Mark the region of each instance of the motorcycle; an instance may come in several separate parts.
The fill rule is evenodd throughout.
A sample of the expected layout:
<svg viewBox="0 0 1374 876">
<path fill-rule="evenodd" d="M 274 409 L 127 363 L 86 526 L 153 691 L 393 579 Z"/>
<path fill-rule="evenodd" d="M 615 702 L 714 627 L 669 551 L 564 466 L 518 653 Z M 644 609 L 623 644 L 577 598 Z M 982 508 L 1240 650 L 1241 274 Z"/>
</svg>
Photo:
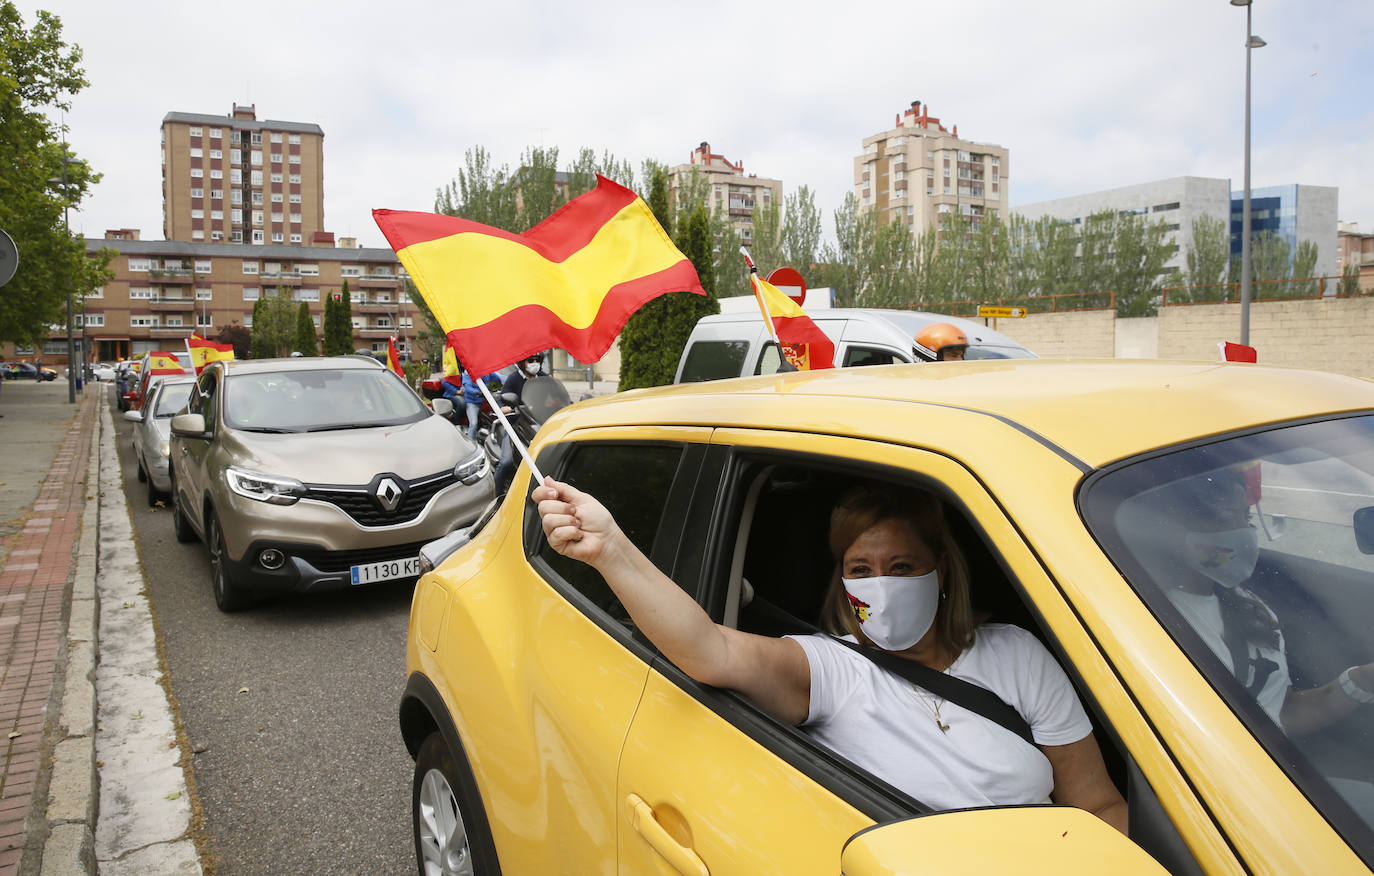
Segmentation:
<svg viewBox="0 0 1374 876">
<path fill-rule="evenodd" d="M 518 438 L 528 447 L 541 425 L 555 412 L 571 403 L 571 399 L 562 383 L 549 375 L 526 380 L 520 395 L 504 391 L 497 397 L 502 405 L 513 410 L 505 415 Z M 499 463 L 504 435 L 504 430 L 499 420 L 484 406 L 479 425 L 478 440 L 482 445 L 493 468 Z"/>
</svg>

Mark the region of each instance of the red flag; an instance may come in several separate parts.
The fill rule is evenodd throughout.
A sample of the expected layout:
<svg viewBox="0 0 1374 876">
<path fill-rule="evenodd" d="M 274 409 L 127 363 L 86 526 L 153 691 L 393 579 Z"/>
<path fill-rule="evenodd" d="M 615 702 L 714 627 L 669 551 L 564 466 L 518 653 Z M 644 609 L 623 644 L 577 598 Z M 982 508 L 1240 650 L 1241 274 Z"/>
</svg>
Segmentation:
<svg viewBox="0 0 1374 876">
<path fill-rule="evenodd" d="M 1219 342 L 1223 361 L 1257 363 L 1257 351 L 1255 347 L 1228 342 Z"/>
<path fill-rule="evenodd" d="M 405 375 L 400 362 L 399 355 L 395 343 L 395 338 L 392 336 L 388 338 L 388 346 L 387 363 L 389 368 L 404 379 Z"/>
<path fill-rule="evenodd" d="M 468 373 L 487 374 L 533 353 L 559 346 L 584 363 L 600 360 L 630 315 L 651 299 L 676 290 L 705 294 L 693 265 L 670 241 L 646 204 L 634 192 L 600 176 L 596 188 L 576 198 L 529 231 L 516 234 L 455 217 L 424 213 L 376 209 L 374 218 L 447 335 Z"/>
</svg>

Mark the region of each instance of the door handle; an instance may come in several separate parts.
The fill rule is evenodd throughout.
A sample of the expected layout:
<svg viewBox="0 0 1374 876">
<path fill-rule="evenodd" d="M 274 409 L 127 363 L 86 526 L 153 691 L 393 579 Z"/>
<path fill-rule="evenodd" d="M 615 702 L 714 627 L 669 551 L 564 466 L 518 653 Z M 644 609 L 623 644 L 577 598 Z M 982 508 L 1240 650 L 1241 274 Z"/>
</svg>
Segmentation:
<svg viewBox="0 0 1374 876">
<path fill-rule="evenodd" d="M 702 859 L 691 849 L 680 844 L 665 830 L 655 817 L 652 809 L 639 795 L 631 793 L 626 798 L 629 819 L 633 828 L 670 864 L 679 872 L 693 876 L 709 876 L 709 871 Z"/>
</svg>

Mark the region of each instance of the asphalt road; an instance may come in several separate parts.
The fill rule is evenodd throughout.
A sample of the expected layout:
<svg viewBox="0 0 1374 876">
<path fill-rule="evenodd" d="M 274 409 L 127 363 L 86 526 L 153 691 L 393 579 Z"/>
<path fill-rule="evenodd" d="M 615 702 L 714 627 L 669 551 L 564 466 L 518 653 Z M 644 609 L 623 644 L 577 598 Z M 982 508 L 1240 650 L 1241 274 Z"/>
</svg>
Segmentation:
<svg viewBox="0 0 1374 876">
<path fill-rule="evenodd" d="M 145 485 L 136 481 L 129 423 L 114 411 L 125 487 L 150 597 L 158 623 L 175 704 L 193 750 L 194 783 L 203 812 L 207 868 L 219 874 L 396 874 L 416 871 L 410 819 L 411 763 L 399 735 L 396 708 L 404 682 L 404 649 L 412 585 L 395 585 L 278 600 L 228 616 L 214 607 L 205 545 L 176 543 L 169 508 L 148 508 Z"/>
</svg>

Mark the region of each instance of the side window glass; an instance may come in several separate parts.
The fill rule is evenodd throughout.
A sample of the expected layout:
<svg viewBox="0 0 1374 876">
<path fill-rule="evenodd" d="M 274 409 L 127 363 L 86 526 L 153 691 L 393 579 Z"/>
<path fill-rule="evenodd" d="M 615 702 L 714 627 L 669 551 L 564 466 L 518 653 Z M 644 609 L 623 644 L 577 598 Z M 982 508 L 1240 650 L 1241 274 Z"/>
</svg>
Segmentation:
<svg viewBox="0 0 1374 876">
<path fill-rule="evenodd" d="M 203 375 L 193 396 L 189 410 L 196 413 L 200 413 L 204 418 L 207 431 L 214 431 L 217 423 L 216 408 L 216 393 L 218 386 L 217 375 L 211 371 Z"/>
<path fill-rule="evenodd" d="M 891 351 L 858 346 L 851 346 L 844 352 L 843 367 L 860 366 L 885 365 L 899 363 L 905 361 Z"/>
<path fill-rule="evenodd" d="M 655 557 L 654 542 L 682 454 L 682 447 L 657 445 L 611 445 L 589 444 L 575 451 L 559 478 L 593 495 L 614 515 L 619 526 L 636 546 L 648 556 Z M 589 565 L 563 557 L 554 551 L 540 533 L 535 554 L 549 565 L 555 573 L 611 617 L 627 626 L 632 625 L 629 616 L 602 577 Z"/>
<path fill-rule="evenodd" d="M 736 377 L 741 376 L 743 367 L 750 345 L 748 341 L 737 340 L 735 341 L 700 341 L 692 344 L 688 350 L 680 382 L 685 383 Z"/>
<path fill-rule="evenodd" d="M 766 343 L 761 353 L 758 365 L 754 373 L 758 375 L 771 375 L 783 370 L 783 359 L 777 343 L 771 342 Z"/>
</svg>

